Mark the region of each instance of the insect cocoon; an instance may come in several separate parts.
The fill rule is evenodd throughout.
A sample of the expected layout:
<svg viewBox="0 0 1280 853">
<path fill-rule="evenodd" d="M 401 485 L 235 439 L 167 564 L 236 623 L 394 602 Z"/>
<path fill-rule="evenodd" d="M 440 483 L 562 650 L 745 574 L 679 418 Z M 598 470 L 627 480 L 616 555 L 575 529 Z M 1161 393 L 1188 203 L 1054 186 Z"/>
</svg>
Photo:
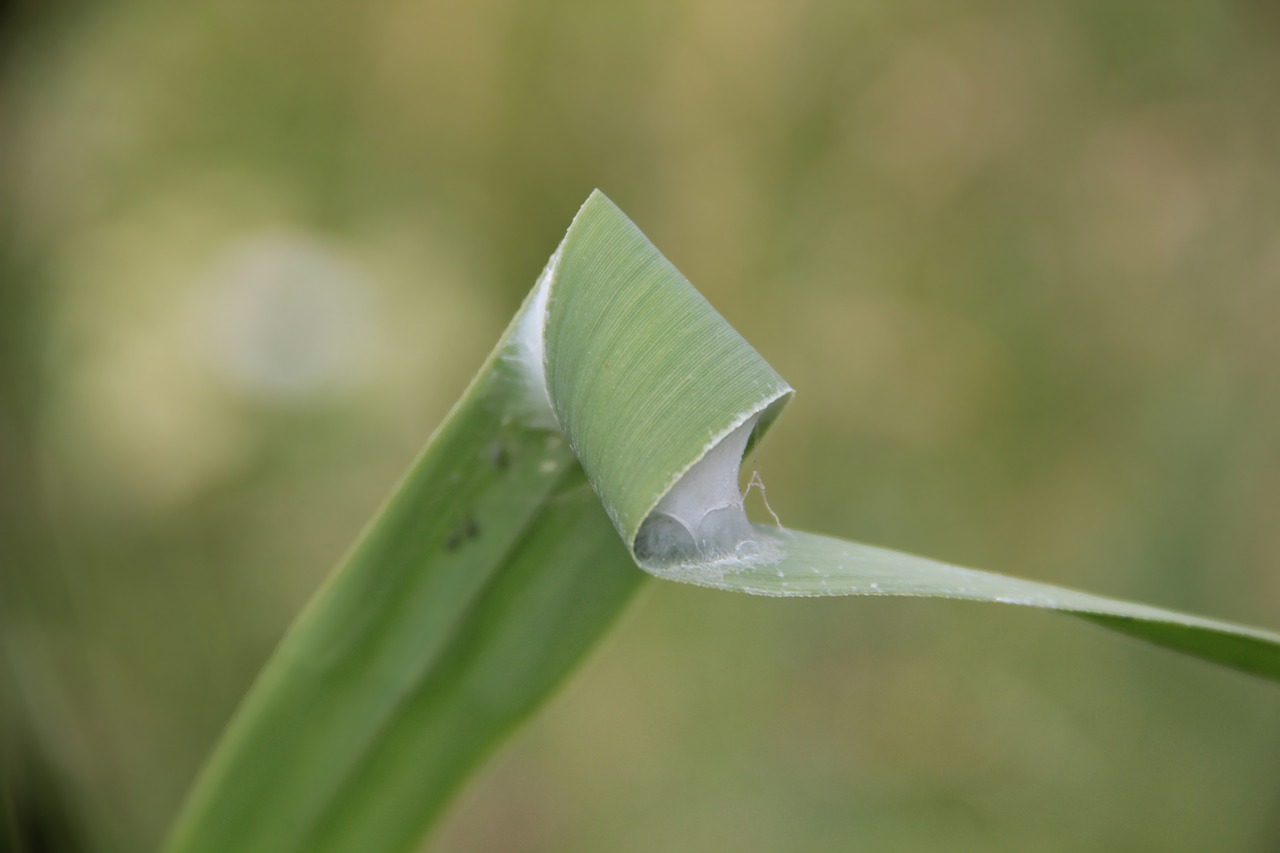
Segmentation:
<svg viewBox="0 0 1280 853">
<path fill-rule="evenodd" d="M 643 522 L 635 539 L 634 550 L 643 567 L 664 575 L 664 569 L 718 566 L 750 561 L 763 555 L 764 545 L 746 517 L 737 483 L 738 472 L 748 439 L 759 417 L 758 412 L 729 433 L 692 466 L 661 499 Z"/>
</svg>

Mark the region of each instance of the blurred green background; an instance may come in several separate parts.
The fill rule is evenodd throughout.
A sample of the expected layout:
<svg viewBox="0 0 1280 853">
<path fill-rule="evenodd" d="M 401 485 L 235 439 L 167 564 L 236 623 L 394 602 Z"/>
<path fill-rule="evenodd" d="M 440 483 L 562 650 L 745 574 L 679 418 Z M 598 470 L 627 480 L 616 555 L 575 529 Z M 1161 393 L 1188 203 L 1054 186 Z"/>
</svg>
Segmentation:
<svg viewBox="0 0 1280 853">
<path fill-rule="evenodd" d="M 796 388 L 799 396 L 752 460 L 783 522 L 977 566 L 1280 628 L 1280 11 L 1262 0 L 798 0 L 369 2 L 42 2 L 3 3 L 0 118 L 0 849 L 21 835 L 32 850 L 136 851 L 156 845 L 200 762 L 289 620 L 347 547 L 478 367 L 592 187 L 606 191 Z M 435 840 L 441 850 L 1275 851 L 1280 848 L 1280 689 L 1060 617 L 944 602 L 762 600 L 653 582 L 587 667 L 469 786 Z"/>
</svg>

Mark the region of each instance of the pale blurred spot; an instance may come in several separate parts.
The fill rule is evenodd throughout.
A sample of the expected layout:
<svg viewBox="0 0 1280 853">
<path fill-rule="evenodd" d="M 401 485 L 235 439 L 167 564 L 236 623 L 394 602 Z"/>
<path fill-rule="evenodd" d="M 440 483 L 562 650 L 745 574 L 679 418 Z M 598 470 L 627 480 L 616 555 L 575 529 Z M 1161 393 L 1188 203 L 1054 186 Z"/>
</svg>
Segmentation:
<svg viewBox="0 0 1280 853">
<path fill-rule="evenodd" d="M 235 314 L 217 298 L 204 303 L 219 310 L 199 310 L 203 297 L 217 290 L 218 272 L 234 271 L 229 259 L 253 240 L 243 234 L 278 234 L 278 222 L 289 221 L 288 200 L 271 181 L 240 171 L 211 169 L 186 175 L 106 220 L 67 239 L 52 271 L 57 290 L 55 356 L 65 379 L 51 391 L 51 446 L 57 471 L 102 512 L 152 511 L 184 503 L 236 469 L 252 445 L 254 426 L 239 401 L 264 399 L 266 381 L 249 389 L 238 375 L 230 382 L 232 367 L 218 367 L 216 336 L 206 334 L 208 321 L 217 314 Z M 294 391 L 271 398 L 301 402 L 309 381 L 313 394 L 324 376 L 340 372 L 341 359 L 330 353 L 327 364 L 300 345 L 286 351 L 273 379 Z M 251 354 L 262 355 L 264 324 L 259 323 Z M 294 332 L 323 313 L 323 309 L 295 318 Z M 291 385 L 279 375 L 292 371 Z M 287 306 L 276 300 L 277 316 Z"/>
<path fill-rule="evenodd" d="M 199 491 L 239 459 L 245 443 L 244 426 L 205 382 L 178 325 L 152 325 L 134 330 L 128 341 L 102 350 L 72 378 L 62 412 L 63 460 L 93 496 L 118 509 L 132 503 L 155 508 L 181 502 Z"/>
<path fill-rule="evenodd" d="M 351 388 L 368 375 L 378 337 L 375 304 L 364 274 L 352 262 L 327 245 L 299 234 L 258 234 L 231 245 L 214 263 L 192 295 L 189 320 L 206 349 L 210 369 L 221 381 L 239 393 L 293 406 Z"/>
</svg>

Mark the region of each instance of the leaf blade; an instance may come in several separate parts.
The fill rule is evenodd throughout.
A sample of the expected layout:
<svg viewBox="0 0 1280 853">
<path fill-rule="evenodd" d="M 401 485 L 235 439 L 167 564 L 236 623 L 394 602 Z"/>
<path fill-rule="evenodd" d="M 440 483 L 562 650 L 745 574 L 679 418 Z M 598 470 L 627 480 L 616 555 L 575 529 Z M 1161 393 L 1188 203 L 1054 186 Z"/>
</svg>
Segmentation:
<svg viewBox="0 0 1280 853">
<path fill-rule="evenodd" d="M 658 506 L 687 508 L 714 478 L 734 478 L 744 442 L 759 438 L 792 390 L 612 203 L 597 191 L 585 203 L 533 292 L 473 382 L 343 565 L 313 597 L 253 687 L 186 803 L 167 845 L 172 852 L 411 849 L 471 769 L 545 697 L 609 626 L 645 576 L 634 564 L 637 533 Z M 1263 677 L 1280 680 L 1280 634 L 948 564 L 829 537 L 745 524 L 741 526 L 713 524 L 757 548 L 704 549 L 695 535 L 685 563 L 643 565 L 652 574 L 725 590 L 780 596 L 869 595 L 927 596 L 1029 606 L 1062 612 Z M 721 510 L 743 513 L 736 494 L 727 504 L 695 508 L 692 532 Z"/>
<path fill-rule="evenodd" d="M 844 596 L 848 595 L 940 598 L 1031 607 L 1072 615 L 1168 648 L 1280 682 L 1280 634 L 1254 628 L 987 571 L 971 569 L 893 550 L 820 535 L 757 524 L 758 534 L 781 541 L 783 557 L 774 563 L 733 569 L 695 581 L 707 586 L 753 594 L 786 597 Z"/>
<path fill-rule="evenodd" d="M 513 380 L 499 348 L 343 565 L 313 598 L 254 685 L 183 808 L 166 848 L 175 851 L 296 851 L 412 848 L 464 777 L 515 724 L 537 706 L 621 611 L 644 576 L 635 569 L 562 437 L 509 418 Z M 541 606 L 513 612 L 512 599 L 541 601 Z M 494 677 L 510 677 L 519 689 L 495 690 Z M 380 777 L 390 774 L 398 783 L 388 787 Z M 496 619 L 495 612 L 522 618 Z M 459 709 L 474 711 L 463 721 Z"/>
</svg>

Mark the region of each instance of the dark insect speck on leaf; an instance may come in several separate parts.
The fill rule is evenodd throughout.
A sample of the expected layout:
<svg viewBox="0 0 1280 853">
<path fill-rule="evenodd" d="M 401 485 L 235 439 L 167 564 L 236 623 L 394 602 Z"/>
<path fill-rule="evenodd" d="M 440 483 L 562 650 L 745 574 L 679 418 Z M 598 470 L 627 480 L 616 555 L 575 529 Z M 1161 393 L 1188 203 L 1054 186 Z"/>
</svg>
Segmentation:
<svg viewBox="0 0 1280 853">
<path fill-rule="evenodd" d="M 478 537 L 480 530 L 473 517 L 468 516 L 465 520 L 452 530 L 444 540 L 444 548 L 448 551 L 454 551 L 466 541 Z"/>
<path fill-rule="evenodd" d="M 505 446 L 500 443 L 495 443 L 491 449 L 490 453 L 490 457 L 494 466 L 500 471 L 505 470 L 509 467 L 510 461 L 510 456 Z"/>
</svg>

